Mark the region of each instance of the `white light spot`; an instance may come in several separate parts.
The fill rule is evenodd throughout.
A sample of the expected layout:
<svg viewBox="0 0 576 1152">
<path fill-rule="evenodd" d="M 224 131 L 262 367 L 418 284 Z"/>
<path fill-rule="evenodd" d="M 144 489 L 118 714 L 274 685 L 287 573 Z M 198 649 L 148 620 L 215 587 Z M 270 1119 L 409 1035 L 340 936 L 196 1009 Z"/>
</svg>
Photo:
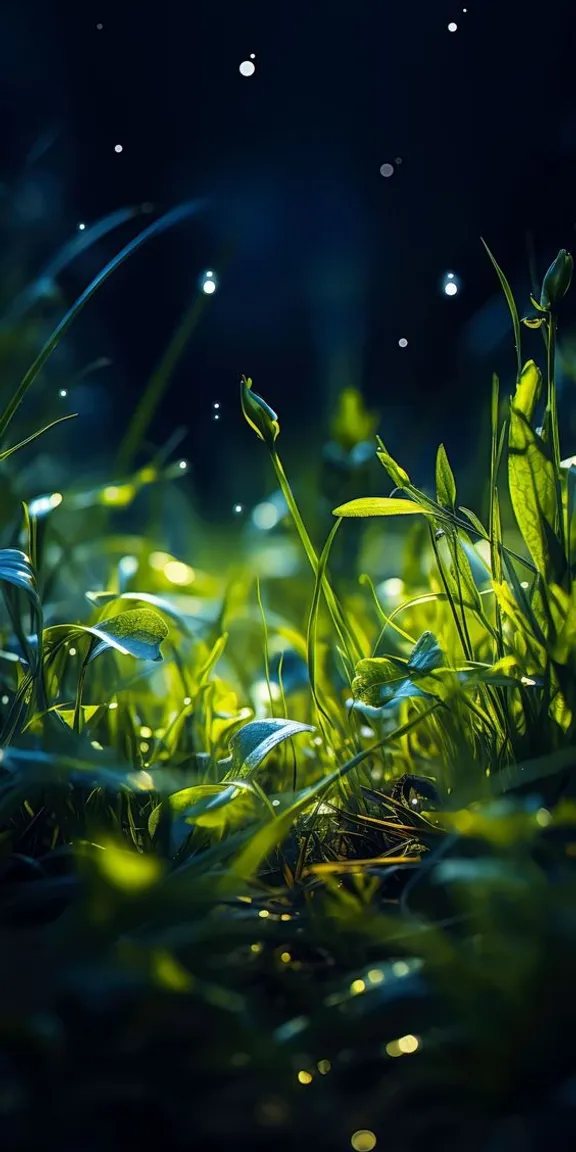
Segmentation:
<svg viewBox="0 0 576 1152">
<path fill-rule="evenodd" d="M 238 514 L 242 512 L 244 507 L 240 504 L 235 504 L 233 509 L 236 514 Z"/>
<path fill-rule="evenodd" d="M 78 225 L 78 229 L 81 231 L 85 230 L 86 226 L 85 223 L 79 223 Z"/>
<path fill-rule="evenodd" d="M 219 409 L 221 405 L 220 404 L 219 402 L 214 402 L 212 406 L 213 406 L 214 409 Z"/>
<path fill-rule="evenodd" d="M 270 501 L 265 501 L 255 506 L 252 513 L 252 521 L 256 528 L 263 531 L 269 530 L 275 527 L 278 523 L 280 519 L 280 513 L 274 504 Z"/>
<path fill-rule="evenodd" d="M 380 168 L 380 174 L 384 177 L 391 177 L 394 173 L 394 168 L 392 164 L 388 163 L 384 163 Z"/>
<path fill-rule="evenodd" d="M 249 77 L 253 75 L 255 71 L 255 66 L 250 59 L 242 62 L 239 67 L 240 74 L 246 77 Z"/>
<path fill-rule="evenodd" d="M 183 459 L 179 461 L 178 466 L 182 471 L 186 470 L 188 466 L 188 464 L 186 460 Z"/>
<path fill-rule="evenodd" d="M 100 31 L 101 30 L 103 30 L 103 24 L 101 23 L 97 23 L 96 25 L 96 29 Z"/>
<path fill-rule="evenodd" d="M 448 25 L 448 30 L 452 33 L 456 32 L 458 27 L 458 25 L 454 22 L 450 22 Z"/>
<path fill-rule="evenodd" d="M 253 53 L 250 54 L 250 59 L 255 59 L 255 54 Z"/>
<path fill-rule="evenodd" d="M 400 166 L 403 162 L 403 158 L 399 156 L 395 158 L 395 161 L 394 161 L 397 166 Z"/>
<path fill-rule="evenodd" d="M 213 280 L 207 279 L 202 283 L 202 289 L 205 294 L 213 294 L 216 290 L 216 285 Z"/>
<path fill-rule="evenodd" d="M 120 144 L 116 144 L 114 148 L 115 152 L 120 154 L 123 150 L 123 146 Z"/>
<path fill-rule="evenodd" d="M 58 394 L 60 398 L 66 398 L 68 393 L 67 394 L 67 389 L 63 388 L 60 388 Z"/>
<path fill-rule="evenodd" d="M 455 296 L 458 291 L 458 287 L 454 281 L 447 281 L 444 287 L 444 291 L 447 296 Z"/>
<path fill-rule="evenodd" d="M 219 420 L 219 413 L 215 413 L 213 417 L 213 418 L 215 421 Z"/>
<path fill-rule="evenodd" d="M 399 342 L 398 342 L 400 347 L 403 348 L 407 347 L 409 341 L 405 338 L 400 338 Z"/>
</svg>

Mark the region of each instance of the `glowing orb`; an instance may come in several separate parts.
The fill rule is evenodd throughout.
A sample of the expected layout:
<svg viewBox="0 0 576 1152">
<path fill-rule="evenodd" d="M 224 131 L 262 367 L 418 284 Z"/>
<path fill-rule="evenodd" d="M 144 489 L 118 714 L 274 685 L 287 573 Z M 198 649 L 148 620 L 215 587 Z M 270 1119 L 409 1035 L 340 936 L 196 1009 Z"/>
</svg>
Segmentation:
<svg viewBox="0 0 576 1152">
<path fill-rule="evenodd" d="M 401 348 L 405 348 L 408 344 L 408 340 L 405 338 L 401 338 L 398 343 Z"/>
<path fill-rule="evenodd" d="M 83 229 L 84 231 L 86 227 L 85 223 L 79 223 L 78 225 L 78 229 L 82 231 Z"/>
<path fill-rule="evenodd" d="M 448 25 L 448 30 L 452 33 L 456 32 L 458 27 L 457 23 L 451 21 Z"/>
<path fill-rule="evenodd" d="M 458 287 L 456 283 L 452 280 L 446 282 L 444 286 L 444 291 L 447 296 L 455 296 L 458 291 Z"/>
<path fill-rule="evenodd" d="M 249 77 L 253 75 L 255 71 L 255 67 L 254 63 L 250 60 L 246 60 L 241 63 L 239 67 L 240 74 L 246 77 Z"/>
<path fill-rule="evenodd" d="M 123 150 L 123 146 L 120 144 L 116 144 L 113 150 L 117 153 L 121 153 Z"/>
<path fill-rule="evenodd" d="M 394 173 L 394 168 L 392 164 L 388 163 L 384 163 L 380 168 L 380 174 L 384 177 L 391 177 Z"/>
<path fill-rule="evenodd" d="M 201 275 L 201 288 L 204 293 L 209 295 L 214 294 L 217 288 L 217 282 L 213 271 L 207 270 Z"/>
</svg>

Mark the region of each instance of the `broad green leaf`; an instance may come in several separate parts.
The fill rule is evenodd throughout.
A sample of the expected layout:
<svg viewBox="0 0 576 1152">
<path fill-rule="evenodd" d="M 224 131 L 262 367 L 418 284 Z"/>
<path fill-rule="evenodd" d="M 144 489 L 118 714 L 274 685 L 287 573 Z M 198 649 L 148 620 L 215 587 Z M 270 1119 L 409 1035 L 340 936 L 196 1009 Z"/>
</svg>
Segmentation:
<svg viewBox="0 0 576 1152">
<path fill-rule="evenodd" d="M 408 662 L 408 666 L 411 672 L 422 673 L 429 672 L 443 665 L 444 657 L 439 642 L 432 632 L 426 631 L 421 635 L 409 656 Z"/>
<path fill-rule="evenodd" d="M 316 731 L 315 727 L 301 722 L 280 718 L 271 718 L 263 720 L 256 720 L 248 723 L 231 737 L 229 744 L 231 755 L 230 760 L 232 767 L 228 775 L 244 776 L 255 770 L 278 744 L 300 733 Z"/>
<path fill-rule="evenodd" d="M 448 459 L 444 445 L 440 444 L 437 452 L 436 461 L 436 479 L 437 499 L 439 504 L 454 511 L 456 498 L 456 486 L 453 474 Z"/>
<path fill-rule="evenodd" d="M 515 410 L 522 413 L 531 425 L 533 419 L 535 408 L 540 396 L 542 385 L 542 373 L 532 359 L 525 364 L 517 384 L 513 402 Z"/>
<path fill-rule="evenodd" d="M 539 572 L 545 580 L 552 576 L 550 558 L 549 538 L 555 536 L 554 528 L 557 517 L 556 491 L 554 469 L 548 446 L 531 427 L 523 413 L 511 405 L 509 437 L 508 469 L 510 494 L 515 517 L 527 548 Z"/>
<path fill-rule="evenodd" d="M 90 628 L 91 633 L 101 641 L 95 645 L 90 654 L 91 661 L 103 651 L 111 647 L 138 659 L 158 661 L 163 660 L 159 645 L 167 637 L 169 629 L 163 619 L 154 610 L 142 608 L 121 612 L 116 616 L 107 619 L 97 626 Z"/>
<path fill-rule="evenodd" d="M 391 497 L 369 497 L 351 500 L 333 510 L 333 515 L 340 517 L 365 517 L 419 514 L 432 515 L 431 511 L 411 500 Z"/>
</svg>

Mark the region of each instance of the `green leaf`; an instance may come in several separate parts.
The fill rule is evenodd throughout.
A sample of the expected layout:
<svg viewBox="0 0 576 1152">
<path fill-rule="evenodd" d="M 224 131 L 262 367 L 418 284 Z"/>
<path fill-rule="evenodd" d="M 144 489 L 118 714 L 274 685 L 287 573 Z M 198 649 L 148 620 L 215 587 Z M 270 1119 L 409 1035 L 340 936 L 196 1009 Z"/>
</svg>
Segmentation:
<svg viewBox="0 0 576 1152">
<path fill-rule="evenodd" d="M 532 359 L 526 363 L 518 380 L 513 403 L 515 409 L 523 414 L 528 422 L 532 422 L 536 405 L 540 397 L 542 382 L 542 373 Z"/>
<path fill-rule="evenodd" d="M 252 391 L 252 379 L 241 376 L 241 404 L 243 413 L 246 420 L 256 433 L 260 439 L 267 443 L 268 447 L 272 447 L 279 433 L 279 425 L 277 415 L 271 407 L 258 395 Z"/>
<path fill-rule="evenodd" d="M 282 718 L 272 718 L 263 720 L 256 720 L 248 723 L 231 737 L 229 744 L 231 754 L 232 774 L 242 777 L 255 770 L 278 744 L 300 733 L 317 731 L 314 726 Z"/>
<path fill-rule="evenodd" d="M 394 483 L 399 489 L 411 484 L 410 478 L 408 474 L 392 457 L 388 452 L 379 435 L 377 439 L 378 446 L 376 455 Z"/>
<path fill-rule="evenodd" d="M 14 453 L 32 442 L 57 425 L 70 420 L 76 417 L 78 413 L 73 413 L 59 418 L 53 421 L 18 443 L 0 453 L 0 462 L 4 461 Z"/>
<path fill-rule="evenodd" d="M 510 496 L 517 523 L 527 548 L 540 574 L 545 580 L 552 575 L 549 545 L 549 538 L 555 536 L 554 527 L 558 515 L 554 469 L 548 446 L 529 424 L 525 415 L 512 404 L 510 417 L 508 467 Z"/>
<path fill-rule="evenodd" d="M 453 474 L 449 463 L 444 445 L 440 444 L 437 452 L 436 463 L 436 477 L 437 499 L 439 504 L 454 511 L 456 498 L 456 486 Z"/>
<path fill-rule="evenodd" d="M 391 497 L 368 497 L 351 500 L 333 510 L 333 515 L 340 517 L 359 518 L 378 516 L 409 515 L 419 513 L 432 516 L 431 510 L 424 507 L 411 500 Z"/>
<path fill-rule="evenodd" d="M 36 606 L 40 604 L 36 587 L 34 573 L 29 558 L 21 550 L 13 548 L 0 549 L 0 581 L 4 581 L 22 589 L 27 593 Z"/>
<path fill-rule="evenodd" d="M 522 370 L 521 351 L 521 329 L 519 316 L 510 284 L 485 241 L 481 238 L 485 249 L 497 274 L 508 305 L 512 320 L 514 335 L 517 358 L 517 375 L 520 376 Z"/>
<path fill-rule="evenodd" d="M 170 211 L 157 220 L 131 241 L 103 268 L 75 302 L 57 326 L 24 376 L 21 382 L 0 416 L 0 442 L 1 442 L 18 408 L 46 362 L 73 321 L 92 296 L 111 274 L 135 251 L 147 240 L 198 211 L 199 204 L 194 202 L 182 205 Z"/>
<path fill-rule="evenodd" d="M 101 652 L 111 647 L 138 659 L 158 661 L 163 660 L 159 645 L 167 637 L 169 629 L 165 622 L 157 613 L 150 609 L 144 608 L 121 612 L 117 616 L 107 619 L 97 626 L 90 629 L 91 633 L 100 641 L 90 652 L 91 661 Z"/>
<path fill-rule="evenodd" d="M 413 649 L 408 660 L 408 666 L 411 672 L 426 673 L 442 666 L 444 662 L 444 657 L 439 642 L 432 632 L 426 630 L 420 637 Z"/>
</svg>

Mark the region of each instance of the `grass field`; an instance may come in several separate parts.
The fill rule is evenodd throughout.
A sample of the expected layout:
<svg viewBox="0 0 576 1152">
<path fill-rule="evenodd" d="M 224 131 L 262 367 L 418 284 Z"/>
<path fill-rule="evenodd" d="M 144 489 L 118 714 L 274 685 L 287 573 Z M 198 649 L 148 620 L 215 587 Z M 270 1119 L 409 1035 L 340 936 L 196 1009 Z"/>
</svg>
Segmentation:
<svg viewBox="0 0 576 1152">
<path fill-rule="evenodd" d="M 184 525 L 194 518 L 178 485 L 186 464 L 165 451 L 136 468 L 137 448 L 166 386 L 176 351 L 146 393 L 119 454 L 125 469 L 102 483 L 19 499 L 19 468 L 40 447 L 49 454 L 51 430 L 15 431 L 54 349 L 97 288 L 144 238 L 181 217 L 174 215 L 148 229 L 112 261 L 56 327 L 0 413 L 0 459 L 6 482 L 2 503 L 0 699 L 0 1106 L 3 1147 L 16 1150 L 54 1140 L 64 1150 L 135 1146 L 354 1149 L 528 1149 L 561 1138 L 573 1124 L 576 1095 L 572 986 L 576 955 L 576 620 L 574 550 L 576 466 L 561 457 L 554 374 L 557 315 L 572 278 L 572 258 L 561 250 L 522 321 L 504 275 L 490 255 L 509 304 L 517 353 L 517 384 L 509 401 L 492 381 L 492 440 L 486 444 L 486 501 L 477 512 L 458 504 L 457 485 L 443 446 L 437 450 L 435 499 L 419 489 L 384 445 L 357 392 L 345 393 L 333 421 L 333 450 L 363 460 L 368 443 L 382 468 L 380 497 L 354 492 L 335 511 L 327 540 L 314 545 L 281 457 L 280 415 L 242 377 L 238 410 L 253 431 L 253 452 L 265 454 L 283 505 L 269 538 L 190 534 L 189 553 L 173 555 L 163 535 L 164 509 L 176 507 Z M 352 541 L 352 518 L 399 567 L 384 580 L 356 568 L 331 574 L 331 549 L 363 557 Z M 542 330 L 542 366 L 522 358 L 523 323 Z"/>
</svg>

